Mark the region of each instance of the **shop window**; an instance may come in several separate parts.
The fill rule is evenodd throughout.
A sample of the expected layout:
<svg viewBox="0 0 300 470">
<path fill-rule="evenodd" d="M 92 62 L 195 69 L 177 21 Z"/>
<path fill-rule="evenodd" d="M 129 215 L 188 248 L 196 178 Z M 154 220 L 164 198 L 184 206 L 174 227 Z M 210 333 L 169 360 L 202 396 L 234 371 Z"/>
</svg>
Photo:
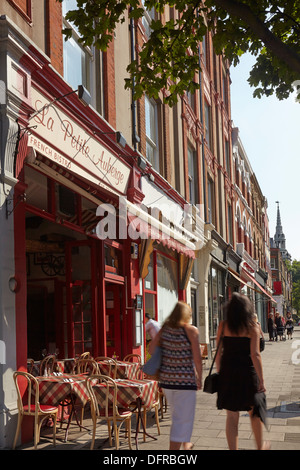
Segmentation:
<svg viewBox="0 0 300 470">
<path fill-rule="evenodd" d="M 105 244 L 104 247 L 105 267 L 105 271 L 108 273 L 116 274 L 118 275 L 122 275 L 123 271 L 122 260 L 122 251 L 112 246 Z"/>
<path fill-rule="evenodd" d="M 57 183 L 55 184 L 56 202 L 56 213 L 62 221 L 67 221 L 74 224 L 78 224 L 78 210 L 77 195 L 73 191 L 66 187 Z"/>
<path fill-rule="evenodd" d="M 169 315 L 172 311 L 178 300 L 178 266 L 177 261 L 163 255 L 157 252 L 157 291 L 158 313 L 158 321 L 162 323 Z"/>
<path fill-rule="evenodd" d="M 48 197 L 49 193 L 48 186 L 48 180 L 46 176 L 39 172 L 28 166 L 25 166 L 25 184 L 27 185 L 26 192 L 26 203 L 39 209 L 43 211 L 49 212 L 50 210 L 49 204 L 50 198 Z"/>
</svg>

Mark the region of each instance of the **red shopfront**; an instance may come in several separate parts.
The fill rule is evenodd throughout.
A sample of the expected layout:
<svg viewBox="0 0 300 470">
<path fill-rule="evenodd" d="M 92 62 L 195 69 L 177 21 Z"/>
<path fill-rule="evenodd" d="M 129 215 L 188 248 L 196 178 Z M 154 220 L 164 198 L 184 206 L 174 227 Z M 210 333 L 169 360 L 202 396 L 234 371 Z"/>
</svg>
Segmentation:
<svg viewBox="0 0 300 470">
<path fill-rule="evenodd" d="M 97 224 L 104 218 L 97 215 L 97 208 L 105 203 L 118 213 L 118 197 L 126 196 L 132 180 L 132 168 L 116 156 L 116 149 L 107 147 L 73 116 L 68 115 L 66 109 L 57 106 L 49 108 L 47 113 L 38 114 L 33 121 L 36 127 L 20 146 L 16 171 L 19 182 L 16 186 L 14 218 L 15 230 L 15 262 L 19 288 L 16 292 L 17 360 L 18 368 L 25 367 L 28 356 L 38 361 L 46 353 L 57 353 L 59 358 L 74 357 L 88 350 L 95 356 L 116 354 L 119 358 L 134 350 L 134 312 L 132 304 L 138 289 L 138 260 L 132 260 L 130 252 L 131 242 L 128 238 L 118 239 L 118 215 L 116 219 L 116 238 L 98 239 Z M 38 91 L 33 89 L 33 102 L 36 110 L 42 108 L 48 100 Z M 73 136 L 73 140 L 66 132 L 66 125 Z M 56 119 L 59 113 L 59 127 Z"/>
</svg>

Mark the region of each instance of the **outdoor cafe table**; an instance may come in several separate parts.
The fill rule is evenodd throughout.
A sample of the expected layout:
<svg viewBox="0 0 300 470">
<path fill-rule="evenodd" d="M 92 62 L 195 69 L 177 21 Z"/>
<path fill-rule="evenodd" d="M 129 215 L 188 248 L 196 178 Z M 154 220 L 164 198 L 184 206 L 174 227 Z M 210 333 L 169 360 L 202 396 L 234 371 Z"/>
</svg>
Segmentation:
<svg viewBox="0 0 300 470">
<path fill-rule="evenodd" d="M 59 375 L 52 375 L 47 377 L 41 376 L 36 377 L 39 384 L 39 389 L 40 403 L 55 406 L 63 405 L 65 401 L 71 408 L 66 430 L 65 441 L 67 441 L 68 430 L 71 422 L 72 416 L 74 415 L 78 426 L 82 427 L 78 420 L 75 408 L 75 403 L 77 398 L 83 407 L 89 399 L 89 393 L 86 386 L 86 382 L 87 374 L 61 374 Z"/>
<path fill-rule="evenodd" d="M 158 384 L 155 380 L 119 379 L 115 380 L 118 389 L 117 404 L 120 407 L 127 408 L 134 404 L 137 411 L 136 436 L 135 435 L 136 445 L 138 449 L 137 438 L 139 427 L 139 422 L 141 422 L 144 431 L 146 435 L 153 439 L 157 439 L 147 433 L 144 424 L 141 411 L 143 406 L 147 409 L 151 409 L 152 406 L 157 396 L 158 388 Z M 104 403 L 106 396 L 104 388 L 106 387 L 102 382 L 93 386 L 93 388 L 97 400 L 100 405 Z M 113 395 L 110 396 L 109 401 L 113 402 Z M 110 394 L 114 393 L 112 387 Z"/>
<path fill-rule="evenodd" d="M 116 379 L 126 379 L 133 380 L 139 378 L 140 368 L 140 363 L 135 363 L 123 361 L 116 361 L 117 365 L 117 370 Z M 105 359 L 97 362 L 100 370 L 100 373 L 104 375 L 109 375 L 109 369 L 111 365 L 111 371 L 110 375 L 113 379 L 114 364 L 110 364 L 109 361 Z"/>
<path fill-rule="evenodd" d="M 65 359 L 57 359 L 55 362 L 54 367 L 54 371 L 57 372 L 66 373 L 68 374 L 72 372 L 75 361 L 75 359 L 73 358 L 69 358 Z M 42 361 L 40 360 L 38 361 L 34 361 L 33 366 L 31 366 L 30 362 L 27 366 L 28 372 L 30 372 L 35 377 L 39 376 L 40 372 L 40 365 Z"/>
</svg>

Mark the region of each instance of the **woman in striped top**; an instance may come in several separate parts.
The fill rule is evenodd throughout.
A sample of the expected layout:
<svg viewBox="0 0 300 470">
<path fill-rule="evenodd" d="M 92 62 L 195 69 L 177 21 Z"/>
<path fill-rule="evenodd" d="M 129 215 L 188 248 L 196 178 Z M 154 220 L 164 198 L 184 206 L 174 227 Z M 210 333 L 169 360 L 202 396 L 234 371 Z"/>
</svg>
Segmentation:
<svg viewBox="0 0 300 470">
<path fill-rule="evenodd" d="M 193 446 L 190 441 L 193 429 L 196 400 L 196 391 L 202 388 L 202 362 L 199 341 L 199 334 L 198 329 L 190 324 L 192 310 L 185 302 L 179 301 L 170 315 L 164 323 L 161 330 L 156 336 L 150 345 L 149 351 L 152 355 L 158 343 L 162 349 L 162 360 L 159 377 L 160 386 L 163 388 L 168 403 L 170 407 L 172 422 L 170 434 L 170 450 L 179 450 L 182 444 L 184 449 L 189 451 Z"/>
</svg>

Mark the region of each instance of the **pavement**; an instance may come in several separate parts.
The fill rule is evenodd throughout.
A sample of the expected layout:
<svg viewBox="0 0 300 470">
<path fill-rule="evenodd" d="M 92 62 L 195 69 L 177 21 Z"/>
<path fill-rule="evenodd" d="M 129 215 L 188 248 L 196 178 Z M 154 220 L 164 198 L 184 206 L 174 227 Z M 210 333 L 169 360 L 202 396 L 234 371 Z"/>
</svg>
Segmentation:
<svg viewBox="0 0 300 470">
<path fill-rule="evenodd" d="M 264 429 L 264 439 L 270 442 L 272 450 L 290 451 L 300 449 L 300 327 L 296 327 L 292 338 L 284 341 L 270 342 L 265 334 L 266 344 L 262 355 L 267 401 L 268 429 Z M 226 411 L 216 409 L 216 396 L 207 394 L 202 391 L 197 391 L 197 399 L 196 412 L 192 439 L 195 453 L 204 450 L 224 451 L 228 449 L 225 433 Z M 170 416 L 168 408 L 162 420 L 160 418 L 160 435 L 158 435 L 153 413 L 149 411 L 147 421 L 147 432 L 157 439 L 146 437 L 145 443 L 141 432 L 138 437 L 138 450 L 143 451 L 150 455 L 169 450 L 169 444 Z M 72 425 L 68 437 L 68 442 L 63 441 L 64 433 L 58 429 L 56 448 L 52 443 L 51 434 L 47 435 L 42 431 L 41 441 L 38 446 L 38 450 L 90 450 L 91 432 L 83 430 L 79 432 L 77 425 Z M 123 452 L 114 452 L 114 447 L 110 447 L 107 438 L 107 426 L 100 424 L 97 430 L 94 452 L 90 457 L 97 455 L 98 463 L 100 456 L 111 459 L 116 458 L 121 459 Z M 248 414 L 241 411 L 239 423 L 239 450 L 256 450 Z M 120 435 L 120 451 L 128 451 L 127 439 Z M 18 447 L 18 450 L 33 450 L 32 443 Z M 87 429 L 91 429 L 91 422 L 87 413 L 84 423 Z M 208 373 L 210 362 L 204 365 L 203 380 Z M 121 463 L 109 460 L 102 463 L 110 464 Z M 133 438 L 133 450 L 137 450 Z M 103 451 L 100 455 L 96 450 Z M 136 451 L 129 454 L 136 455 Z M 73 459 L 76 454 L 71 454 Z"/>
</svg>

